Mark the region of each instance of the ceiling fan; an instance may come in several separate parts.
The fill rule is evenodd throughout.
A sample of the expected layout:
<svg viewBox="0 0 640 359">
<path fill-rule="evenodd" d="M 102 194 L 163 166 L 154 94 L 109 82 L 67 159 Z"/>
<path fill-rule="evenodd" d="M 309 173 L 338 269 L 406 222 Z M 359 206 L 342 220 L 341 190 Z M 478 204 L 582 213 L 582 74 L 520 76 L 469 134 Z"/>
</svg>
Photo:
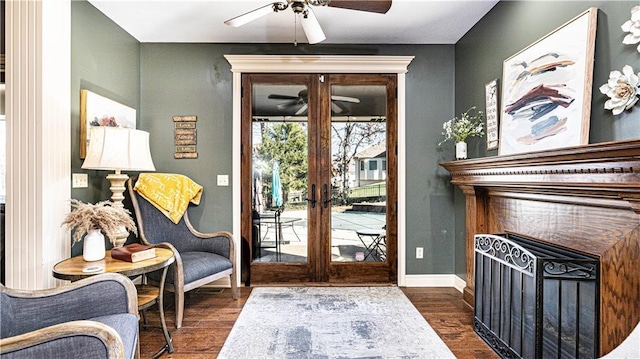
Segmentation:
<svg viewBox="0 0 640 359">
<path fill-rule="evenodd" d="M 268 99 L 281 100 L 287 100 L 287 102 L 281 103 L 276 106 L 280 111 L 290 111 L 297 107 L 297 109 L 294 114 L 297 115 L 301 115 L 305 114 L 308 108 L 308 91 L 305 89 L 299 92 L 297 96 L 274 94 L 268 95 Z M 332 114 L 343 114 L 348 112 L 350 110 L 341 102 L 360 103 L 360 99 L 353 97 L 335 95 L 331 95 L 331 100 Z"/>
<path fill-rule="evenodd" d="M 317 19 L 314 14 L 310 5 L 315 6 L 324 6 L 379 13 L 386 13 L 391 7 L 392 0 L 378 0 L 374 1 L 352 0 L 303 0 L 299 1 L 293 0 L 286 0 L 272 3 L 263 6 L 246 13 L 225 21 L 224 23 L 233 27 L 238 27 L 257 19 L 270 13 L 282 11 L 290 7 L 296 15 L 301 17 L 301 23 L 309 44 L 315 44 L 327 39 Z"/>
</svg>

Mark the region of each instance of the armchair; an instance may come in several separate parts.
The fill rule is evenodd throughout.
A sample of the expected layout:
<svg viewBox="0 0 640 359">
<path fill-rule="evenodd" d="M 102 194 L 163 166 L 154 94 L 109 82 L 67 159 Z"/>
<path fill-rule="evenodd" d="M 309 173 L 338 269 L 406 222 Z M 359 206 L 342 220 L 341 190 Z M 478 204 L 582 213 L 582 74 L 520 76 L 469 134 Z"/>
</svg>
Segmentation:
<svg viewBox="0 0 640 359">
<path fill-rule="evenodd" d="M 104 273 L 52 289 L 38 290 L 20 290 L 7 288 L 0 284 L 0 358 L 139 358 L 137 292 L 134 284 L 127 277 L 113 273 Z"/>
<path fill-rule="evenodd" d="M 174 252 L 175 261 L 169 268 L 165 283 L 165 289 L 174 293 L 176 312 L 175 323 L 176 328 L 181 328 L 184 315 L 184 293 L 224 277 L 229 276 L 233 298 L 238 299 L 237 276 L 233 236 L 228 232 L 202 233 L 196 230 L 191 223 L 186 210 L 179 222 L 175 224 L 134 189 L 136 177 L 132 177 L 127 182 L 128 192 L 135 214 L 140 241 L 145 244 L 155 245 L 163 242 Z M 159 282 L 159 273 L 149 273 L 148 278 L 150 282 Z"/>
</svg>

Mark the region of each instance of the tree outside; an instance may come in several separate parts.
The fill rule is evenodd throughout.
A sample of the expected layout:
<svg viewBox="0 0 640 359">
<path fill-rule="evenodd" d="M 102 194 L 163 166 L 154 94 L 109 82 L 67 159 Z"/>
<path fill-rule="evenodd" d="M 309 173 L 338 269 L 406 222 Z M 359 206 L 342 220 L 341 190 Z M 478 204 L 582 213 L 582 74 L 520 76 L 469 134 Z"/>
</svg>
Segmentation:
<svg viewBox="0 0 640 359">
<path fill-rule="evenodd" d="M 307 190 L 308 153 L 307 124 L 303 122 L 275 123 L 262 122 L 254 124 L 254 150 L 253 154 L 254 170 L 259 171 L 265 185 L 262 190 L 263 197 L 270 203 L 273 163 L 278 162 L 280 169 L 280 177 L 285 200 L 290 191 L 300 191 L 306 194 Z M 348 203 L 350 187 L 349 176 L 350 165 L 356 155 L 369 147 L 384 141 L 386 137 L 386 122 L 332 122 L 332 175 L 334 179 L 333 190 L 339 204 L 344 205 Z"/>
<path fill-rule="evenodd" d="M 347 204 L 350 186 L 349 179 L 349 166 L 356 154 L 373 145 L 374 145 L 386 140 L 386 123 L 374 122 L 332 122 L 332 162 L 334 167 L 332 173 L 334 177 L 339 179 L 339 182 L 335 184 L 338 200 L 340 204 Z"/>
<path fill-rule="evenodd" d="M 293 123 L 260 123 L 260 142 L 254 144 L 254 169 L 261 172 L 264 183 L 272 183 L 273 175 L 272 171 L 274 161 L 279 164 L 282 187 L 285 200 L 289 191 L 298 191 L 307 192 L 307 175 L 308 167 L 307 152 L 307 123 L 291 122 Z M 266 193 L 271 193 L 270 187 L 264 186 L 263 191 L 263 197 L 270 198 Z"/>
</svg>

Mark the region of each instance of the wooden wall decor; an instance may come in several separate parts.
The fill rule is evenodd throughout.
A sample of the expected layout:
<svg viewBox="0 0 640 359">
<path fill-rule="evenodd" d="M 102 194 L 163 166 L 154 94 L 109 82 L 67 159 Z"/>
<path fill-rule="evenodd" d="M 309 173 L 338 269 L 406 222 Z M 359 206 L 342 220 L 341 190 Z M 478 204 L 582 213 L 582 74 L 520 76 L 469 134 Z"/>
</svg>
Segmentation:
<svg viewBox="0 0 640 359">
<path fill-rule="evenodd" d="M 467 270 L 466 287 L 463 294 L 466 302 L 472 306 L 474 302 L 474 257 L 473 235 L 480 233 L 516 233 L 596 256 L 600 259 L 600 355 L 608 353 L 625 339 L 640 320 L 640 177 L 640 139 L 596 144 L 540 152 L 503 156 L 497 156 L 442 163 L 452 176 L 452 183 L 460 187 L 466 198 L 466 254 Z"/>
<path fill-rule="evenodd" d="M 197 147 L 196 149 L 197 141 L 197 137 L 196 126 L 197 116 L 173 116 L 174 126 L 174 141 L 175 147 L 174 158 L 179 159 L 189 158 L 192 159 L 198 158 Z"/>
</svg>

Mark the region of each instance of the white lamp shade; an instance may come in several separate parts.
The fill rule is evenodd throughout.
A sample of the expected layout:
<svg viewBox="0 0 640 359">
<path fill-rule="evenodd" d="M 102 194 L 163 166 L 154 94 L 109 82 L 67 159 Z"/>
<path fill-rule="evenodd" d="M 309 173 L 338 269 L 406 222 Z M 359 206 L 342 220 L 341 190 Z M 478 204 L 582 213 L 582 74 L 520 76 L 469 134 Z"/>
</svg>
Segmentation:
<svg viewBox="0 0 640 359">
<path fill-rule="evenodd" d="M 115 127 L 93 126 L 90 130 L 90 139 L 87 154 L 82 166 L 83 169 L 127 171 L 156 171 L 151 157 L 149 145 L 149 133 L 144 131 L 139 130 Z"/>
</svg>

